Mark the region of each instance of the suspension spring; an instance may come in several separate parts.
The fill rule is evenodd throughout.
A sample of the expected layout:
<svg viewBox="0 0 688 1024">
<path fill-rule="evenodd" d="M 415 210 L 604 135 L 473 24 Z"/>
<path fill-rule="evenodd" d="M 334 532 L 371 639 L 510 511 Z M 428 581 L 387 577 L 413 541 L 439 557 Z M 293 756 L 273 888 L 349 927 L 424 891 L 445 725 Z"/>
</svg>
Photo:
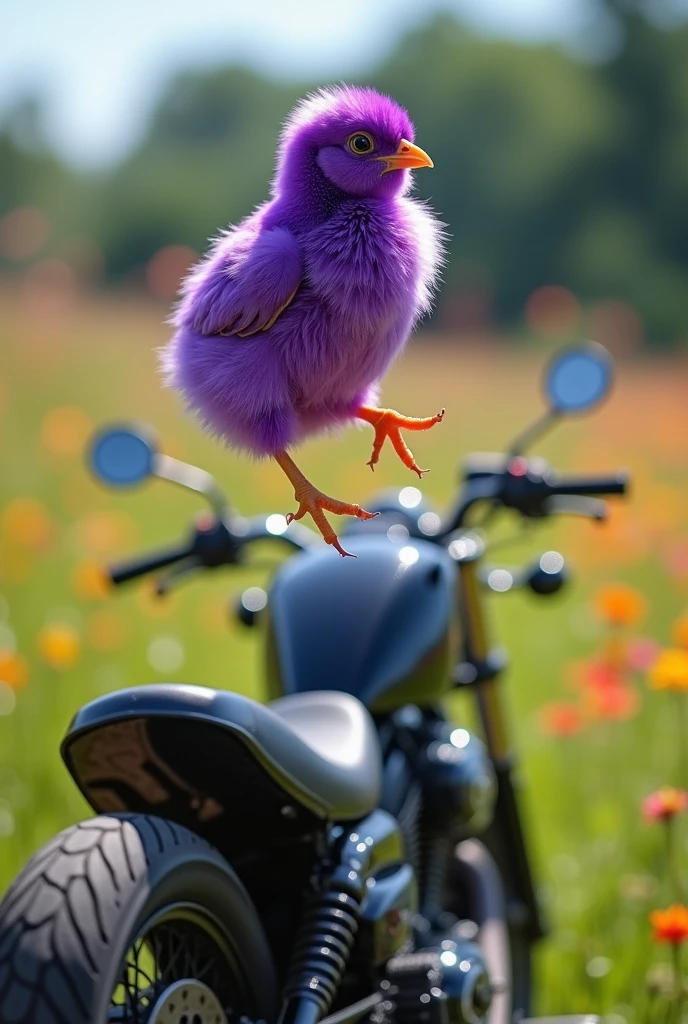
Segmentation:
<svg viewBox="0 0 688 1024">
<path fill-rule="evenodd" d="M 317 1004 L 319 1018 L 327 1013 L 345 971 L 358 926 L 360 907 L 364 893 L 364 885 L 359 872 L 350 866 L 340 866 L 334 870 L 301 921 L 285 989 L 285 996 L 289 1004 L 294 1008 L 305 1001 Z M 302 1019 L 298 1012 L 293 1019 Z"/>
<path fill-rule="evenodd" d="M 421 913 L 434 925 L 443 911 L 446 892 L 447 873 L 451 849 L 451 842 L 447 837 L 431 833 L 423 835 L 422 847 L 421 902 Z"/>
</svg>

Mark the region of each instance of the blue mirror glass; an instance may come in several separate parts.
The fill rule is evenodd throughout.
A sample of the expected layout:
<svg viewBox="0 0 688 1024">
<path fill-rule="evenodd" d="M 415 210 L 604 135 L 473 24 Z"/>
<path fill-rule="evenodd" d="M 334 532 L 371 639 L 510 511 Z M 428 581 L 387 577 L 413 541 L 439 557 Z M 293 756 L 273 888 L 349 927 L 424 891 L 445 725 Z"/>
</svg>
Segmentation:
<svg viewBox="0 0 688 1024">
<path fill-rule="evenodd" d="M 564 414 L 572 414 L 587 411 L 603 400 L 611 388 L 613 377 L 613 365 L 609 353 L 600 345 L 591 342 L 584 345 L 571 347 L 556 355 L 548 367 L 545 380 L 545 391 L 551 406 L 558 412 Z"/>
<path fill-rule="evenodd" d="M 127 426 L 117 426 L 102 431 L 94 438 L 89 453 L 89 465 L 95 476 L 108 485 L 115 487 L 130 487 L 140 483 L 152 474 L 156 449 L 153 439 L 140 428 Z"/>
</svg>

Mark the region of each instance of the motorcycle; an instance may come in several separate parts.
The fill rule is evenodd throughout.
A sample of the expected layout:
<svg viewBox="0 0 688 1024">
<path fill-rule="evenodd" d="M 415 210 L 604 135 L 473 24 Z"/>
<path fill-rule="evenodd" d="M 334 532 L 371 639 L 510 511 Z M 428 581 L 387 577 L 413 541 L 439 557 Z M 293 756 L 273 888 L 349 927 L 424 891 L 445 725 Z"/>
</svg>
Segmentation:
<svg viewBox="0 0 688 1024">
<path fill-rule="evenodd" d="M 510 1024 L 531 1012 L 531 950 L 545 929 L 534 886 L 513 778 L 514 760 L 500 700 L 505 657 L 489 640 L 483 594 L 524 586 L 545 597 L 561 589 L 568 572 L 562 555 L 549 551 L 523 572 L 485 567 L 486 529 L 500 509 L 530 521 L 566 512 L 602 520 L 607 496 L 626 492 L 625 475 L 563 477 L 525 449 L 558 420 L 593 409 L 611 388 L 613 368 L 605 349 L 588 342 L 565 349 L 551 360 L 545 374 L 546 412 L 503 454 L 473 454 L 465 461 L 460 495 L 446 516 L 437 514 L 414 486 L 383 494 L 373 505 L 379 518 L 347 528 L 347 546 L 358 559 L 340 559 L 307 527 L 276 514 L 244 518 L 231 508 L 209 474 L 159 452 L 145 428 L 117 424 L 100 431 L 90 449 L 90 468 L 104 484 L 126 489 L 154 475 L 202 494 L 210 503 L 182 544 L 114 567 L 108 572 L 114 586 L 165 570 L 157 583 L 160 595 L 192 573 L 240 565 L 254 542 L 269 539 L 293 556 L 280 562 L 269 591 L 248 587 L 237 609 L 246 626 L 265 619 L 267 703 L 208 687 L 162 683 L 126 689 L 97 698 L 76 712 L 60 750 L 68 771 L 97 816 L 64 830 L 33 856 L 0 903 L 0 1020 L 5 1024 L 326 1024 Z M 474 695 L 482 737 L 448 719 L 441 702 L 456 687 Z"/>
</svg>

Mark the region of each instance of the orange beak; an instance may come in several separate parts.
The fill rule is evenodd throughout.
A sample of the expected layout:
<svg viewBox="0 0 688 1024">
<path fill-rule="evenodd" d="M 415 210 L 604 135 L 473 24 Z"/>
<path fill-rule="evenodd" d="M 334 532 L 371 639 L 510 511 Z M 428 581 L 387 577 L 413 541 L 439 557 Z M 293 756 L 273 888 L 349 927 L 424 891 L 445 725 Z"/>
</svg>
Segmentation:
<svg viewBox="0 0 688 1024">
<path fill-rule="evenodd" d="M 408 169 L 424 167 L 428 167 L 432 168 L 434 165 L 432 160 L 427 153 L 417 146 L 404 139 L 402 139 L 395 154 L 387 156 L 382 156 L 375 158 L 387 164 L 381 173 L 383 174 L 394 169 Z"/>
</svg>

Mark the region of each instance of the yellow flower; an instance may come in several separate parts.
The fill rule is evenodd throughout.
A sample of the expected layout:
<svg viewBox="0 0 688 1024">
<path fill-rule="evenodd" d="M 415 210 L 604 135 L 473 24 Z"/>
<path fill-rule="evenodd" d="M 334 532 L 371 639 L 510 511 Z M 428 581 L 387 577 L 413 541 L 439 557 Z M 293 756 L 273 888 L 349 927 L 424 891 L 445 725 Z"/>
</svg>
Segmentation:
<svg viewBox="0 0 688 1024">
<path fill-rule="evenodd" d="M 675 644 L 679 647 L 688 649 L 688 608 L 673 622 L 672 633 L 672 638 Z"/>
<path fill-rule="evenodd" d="M 626 584 L 616 583 L 604 585 L 597 593 L 594 600 L 596 612 L 605 624 L 613 626 L 627 626 L 636 624 L 642 620 L 646 613 L 646 602 L 642 593 Z"/>
<path fill-rule="evenodd" d="M 45 626 L 38 634 L 38 650 L 41 657 L 50 667 L 59 670 L 65 670 L 71 668 L 77 661 L 81 651 L 81 641 L 78 633 L 71 625 L 64 623 L 56 623 Z"/>
<path fill-rule="evenodd" d="M 654 689 L 661 689 L 677 691 L 688 691 L 688 651 L 676 648 L 663 650 L 649 672 L 649 685 Z"/>
</svg>

